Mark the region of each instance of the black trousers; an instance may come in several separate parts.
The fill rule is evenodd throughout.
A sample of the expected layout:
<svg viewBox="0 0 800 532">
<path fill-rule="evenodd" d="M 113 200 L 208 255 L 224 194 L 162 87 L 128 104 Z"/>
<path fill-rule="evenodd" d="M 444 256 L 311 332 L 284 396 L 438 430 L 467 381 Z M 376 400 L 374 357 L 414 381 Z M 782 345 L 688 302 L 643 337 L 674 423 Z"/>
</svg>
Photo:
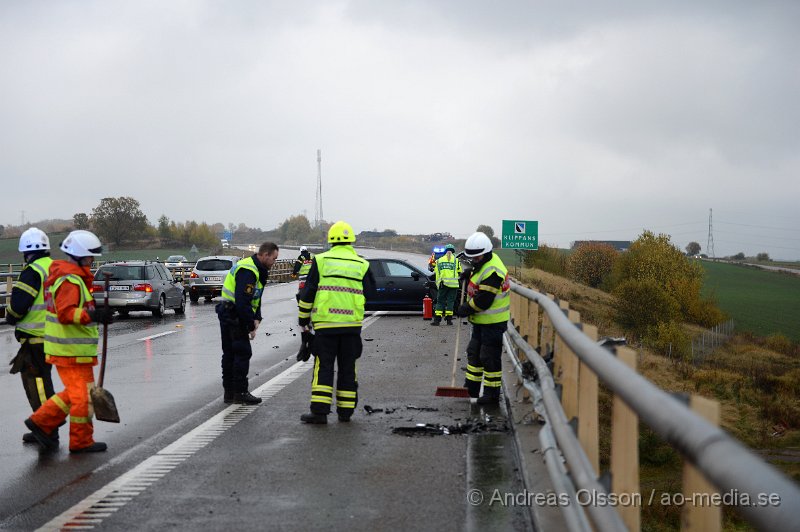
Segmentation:
<svg viewBox="0 0 800 532">
<path fill-rule="evenodd" d="M 31 344 L 27 338 L 20 346 L 19 350 L 12 364 L 12 373 L 18 368 L 25 392 L 31 407 L 34 412 L 54 393 L 54 389 L 51 374 L 52 366 L 45 361 L 44 343 Z"/>
<path fill-rule="evenodd" d="M 249 365 L 252 354 L 251 345 L 248 332 L 238 325 L 232 325 L 220 320 L 222 351 L 221 365 L 223 386 L 224 390 L 236 393 L 242 393 L 248 391 L 248 379 Z"/>
<path fill-rule="evenodd" d="M 316 334 L 312 346 L 312 352 L 315 356 L 310 409 L 312 413 L 326 415 L 330 413 L 333 402 L 334 363 L 338 366 L 338 373 L 336 383 L 336 406 L 337 412 L 340 416 L 349 417 L 353 414 L 358 401 L 357 392 L 358 386 L 356 370 L 356 361 L 361 355 L 363 346 L 360 334 Z"/>
<path fill-rule="evenodd" d="M 503 334 L 507 328 L 507 322 L 482 325 L 472 324 L 472 335 L 467 348 L 467 369 L 465 381 L 465 385 L 471 397 L 478 397 L 482 382 L 484 387 L 484 395 L 492 397 L 499 397 L 502 380 L 502 368 L 501 359 Z"/>
</svg>

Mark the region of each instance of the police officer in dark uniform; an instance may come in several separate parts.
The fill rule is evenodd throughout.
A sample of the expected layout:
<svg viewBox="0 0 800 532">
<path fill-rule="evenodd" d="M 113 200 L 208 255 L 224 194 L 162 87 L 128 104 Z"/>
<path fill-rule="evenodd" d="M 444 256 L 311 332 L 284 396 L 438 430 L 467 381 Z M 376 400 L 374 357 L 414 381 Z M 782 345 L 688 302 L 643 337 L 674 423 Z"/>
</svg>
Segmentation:
<svg viewBox="0 0 800 532">
<path fill-rule="evenodd" d="M 221 363 L 225 403 L 248 404 L 259 404 L 262 400 L 248 392 L 248 382 L 249 362 L 252 356 L 251 342 L 255 337 L 256 331 L 262 321 L 261 306 L 261 297 L 266 284 L 270 268 L 278 257 L 279 249 L 277 245 L 271 242 L 264 242 L 260 247 L 257 253 L 241 260 L 229 271 L 224 281 L 222 295 L 224 301 L 216 306 L 220 322 L 222 347 L 223 351 Z"/>
<path fill-rule="evenodd" d="M 46 307 L 44 300 L 43 285 L 48 276 L 51 263 L 49 239 L 45 233 L 36 227 L 31 227 L 21 234 L 18 250 L 22 252 L 26 266 L 22 271 L 11 293 L 11 299 L 6 314 L 6 321 L 15 327 L 15 337 L 20 343 L 19 351 L 11 363 L 11 374 L 20 373 L 27 398 L 34 412 L 54 393 L 54 389 L 51 374 L 52 366 L 45 361 L 44 342 L 44 328 L 46 316 Z M 31 432 L 23 435 L 24 443 L 36 443 L 36 439 Z M 54 440 L 58 440 L 58 433 L 56 429 L 50 436 Z"/>
</svg>

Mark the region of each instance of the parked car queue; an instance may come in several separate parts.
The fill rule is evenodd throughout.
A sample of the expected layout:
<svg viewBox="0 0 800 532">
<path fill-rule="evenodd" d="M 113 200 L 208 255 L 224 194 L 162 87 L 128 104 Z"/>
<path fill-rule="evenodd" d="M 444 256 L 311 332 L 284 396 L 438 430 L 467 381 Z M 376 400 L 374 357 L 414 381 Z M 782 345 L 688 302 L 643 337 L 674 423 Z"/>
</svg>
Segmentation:
<svg viewBox="0 0 800 532">
<path fill-rule="evenodd" d="M 104 287 L 105 273 L 109 273 L 109 306 L 113 308 L 123 317 L 127 317 L 131 311 L 149 311 L 155 316 L 162 316 L 170 308 L 177 314 L 184 314 L 187 296 L 192 303 L 198 303 L 201 298 L 208 302 L 221 295 L 223 282 L 227 273 L 242 258 L 229 255 L 216 255 L 199 258 L 189 273 L 171 272 L 164 263 L 153 261 L 123 261 L 104 264 L 97 269 L 92 290 L 98 306 L 104 305 L 105 293 Z M 389 258 L 368 258 L 376 287 L 375 293 L 369 294 L 365 306 L 365 311 L 412 311 L 421 312 L 423 297 L 428 296 L 435 301 L 436 297 L 435 276 L 403 259 Z"/>
</svg>

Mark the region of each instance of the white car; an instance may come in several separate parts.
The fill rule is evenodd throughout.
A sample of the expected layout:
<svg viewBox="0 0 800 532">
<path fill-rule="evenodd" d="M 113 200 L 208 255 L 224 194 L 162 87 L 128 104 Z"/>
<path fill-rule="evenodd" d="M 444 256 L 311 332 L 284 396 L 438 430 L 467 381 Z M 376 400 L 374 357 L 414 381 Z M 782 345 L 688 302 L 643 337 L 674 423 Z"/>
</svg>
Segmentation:
<svg viewBox="0 0 800 532">
<path fill-rule="evenodd" d="M 196 303 L 201 296 L 207 301 L 211 301 L 213 297 L 221 295 L 222 288 L 224 280 L 228 272 L 241 258 L 237 256 L 210 256 L 199 258 L 191 273 L 188 277 L 189 286 L 188 291 L 191 302 Z"/>
<path fill-rule="evenodd" d="M 187 267 L 189 261 L 185 256 L 177 255 L 173 255 L 168 257 L 164 263 L 166 267 L 171 269 L 176 268 L 182 268 Z"/>
</svg>

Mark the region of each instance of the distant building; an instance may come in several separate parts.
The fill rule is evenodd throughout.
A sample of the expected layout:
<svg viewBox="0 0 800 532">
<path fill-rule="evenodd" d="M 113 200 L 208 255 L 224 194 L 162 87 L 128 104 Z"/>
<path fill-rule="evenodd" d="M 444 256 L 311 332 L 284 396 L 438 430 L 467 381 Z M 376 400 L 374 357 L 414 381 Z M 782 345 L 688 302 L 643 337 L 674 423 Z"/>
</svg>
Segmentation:
<svg viewBox="0 0 800 532">
<path fill-rule="evenodd" d="M 438 232 L 432 234 L 426 235 L 422 235 L 422 240 L 425 241 L 436 242 L 443 241 L 452 240 L 453 238 L 451 234 L 447 232 Z"/>
<path fill-rule="evenodd" d="M 627 251 L 630 247 L 632 243 L 631 241 L 618 241 L 596 240 L 580 240 L 572 242 L 571 249 L 575 249 L 582 244 L 606 244 L 611 246 L 618 251 Z"/>
</svg>

